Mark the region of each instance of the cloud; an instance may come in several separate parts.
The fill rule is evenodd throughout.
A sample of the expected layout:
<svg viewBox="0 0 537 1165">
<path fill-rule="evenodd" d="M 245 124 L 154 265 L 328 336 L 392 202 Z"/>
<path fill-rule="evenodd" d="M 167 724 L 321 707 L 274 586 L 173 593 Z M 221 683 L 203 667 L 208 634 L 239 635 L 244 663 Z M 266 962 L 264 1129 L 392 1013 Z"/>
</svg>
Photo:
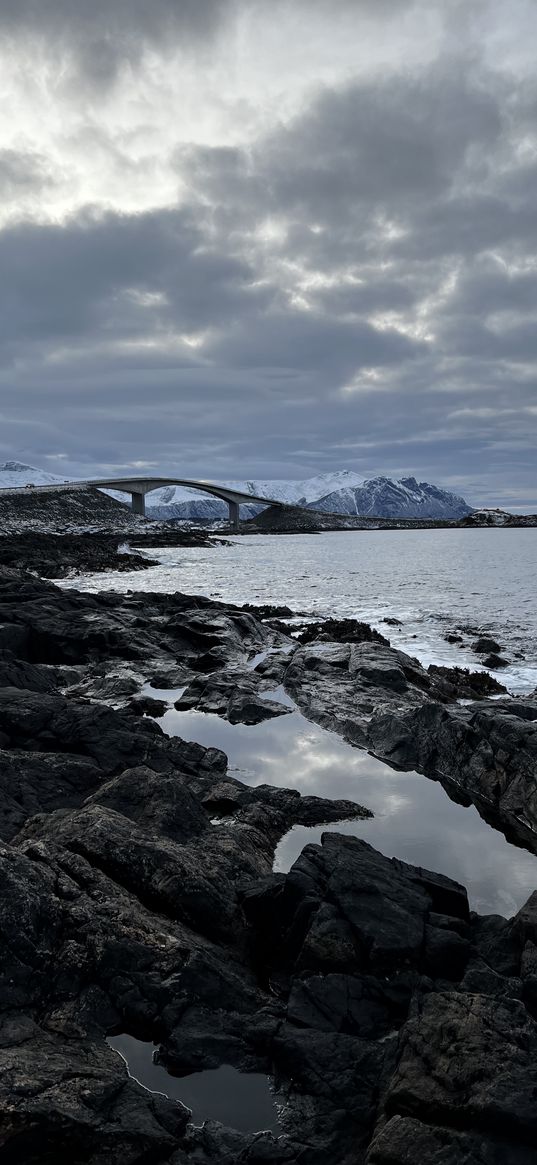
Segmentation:
<svg viewBox="0 0 537 1165">
<path fill-rule="evenodd" d="M 263 6 L 255 3 L 75 3 L 0 2 L 0 26 L 19 44 L 37 37 L 45 53 L 66 52 L 83 72 L 84 108 L 57 82 L 69 118 L 67 130 L 37 145 L 21 137 L 0 151 L 0 185 L 11 197 L 11 217 L 0 234 L 0 449 L 31 462 L 61 448 L 66 473 L 146 462 L 198 476 L 303 474 L 348 465 L 366 474 L 412 474 L 456 486 L 477 502 L 534 496 L 536 245 L 535 199 L 537 168 L 532 119 L 537 100 L 531 77 L 519 85 L 511 69 L 500 67 L 501 46 L 485 34 L 492 4 L 475 5 L 473 24 L 458 45 L 449 30 L 438 54 L 426 21 L 442 5 L 341 3 L 329 29 L 326 4 L 292 2 L 296 21 L 304 23 L 304 43 L 321 53 L 323 36 L 329 37 L 330 72 L 313 82 L 308 58 L 299 101 L 276 108 L 274 89 L 237 88 L 233 76 L 237 21 L 255 44 L 263 79 L 276 70 L 273 43 L 265 51 L 260 34 Z M 230 87 L 212 95 L 235 120 L 227 139 L 210 144 L 190 108 L 189 133 L 173 127 L 183 108 L 173 101 L 165 59 L 180 50 L 195 77 L 194 61 L 218 42 Z M 396 50 L 424 23 L 423 61 L 406 68 Z M 382 20 L 390 67 L 364 65 L 367 47 L 379 53 L 378 22 Z M 349 68 L 348 29 L 353 20 L 363 37 L 359 67 Z M 155 143 L 147 117 L 147 93 L 164 129 Z M 80 190 L 95 190 L 100 166 L 103 178 L 95 204 L 80 206 Z M 68 205 L 71 171 L 73 140 L 77 145 L 76 197 Z M 100 68 L 103 88 L 118 80 L 114 102 L 99 104 Z M 139 80 L 118 81 L 123 66 L 140 66 Z M 132 207 L 132 187 L 144 190 L 144 208 Z M 288 21 L 290 6 L 277 2 L 272 10 Z M 198 81 L 200 110 L 206 99 L 203 70 Z M 88 91 L 97 95 L 88 115 Z"/>
<path fill-rule="evenodd" d="M 88 214 L 60 226 L 24 222 L 0 231 L 0 268 L 10 274 L 0 284 L 0 337 L 5 355 L 13 358 L 29 345 L 43 345 L 49 351 L 59 344 L 78 344 L 90 336 L 97 356 L 99 343 L 116 344 L 134 337 L 165 340 L 171 329 L 178 336 L 217 326 L 222 317 L 228 320 L 266 302 L 266 290 L 254 287 L 254 271 L 246 262 L 211 247 L 188 211 L 176 210 L 134 215 Z"/>
<path fill-rule="evenodd" d="M 76 0 L 0 0 L 0 29 L 16 38 L 45 41 L 54 55 L 60 56 L 67 51 L 73 52 L 78 66 L 95 85 L 110 83 L 122 63 L 137 64 L 146 49 L 163 47 L 170 43 L 182 44 L 186 47 L 204 43 L 218 31 L 232 7 L 231 0 L 151 0 L 151 4 L 143 0 Z"/>
<path fill-rule="evenodd" d="M 44 185 L 52 184 L 54 180 L 50 168 L 45 158 L 34 152 L 25 152 L 21 150 L 7 149 L 0 149 L 0 187 L 3 197 L 20 196 L 29 191 L 34 192 L 42 189 Z"/>
</svg>

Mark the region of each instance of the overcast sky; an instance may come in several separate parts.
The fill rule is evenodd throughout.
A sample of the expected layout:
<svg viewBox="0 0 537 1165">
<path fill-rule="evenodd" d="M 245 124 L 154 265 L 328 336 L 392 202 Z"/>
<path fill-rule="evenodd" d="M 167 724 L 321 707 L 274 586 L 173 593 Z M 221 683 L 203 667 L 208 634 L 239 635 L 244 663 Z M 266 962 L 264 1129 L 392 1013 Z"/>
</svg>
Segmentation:
<svg viewBox="0 0 537 1165">
<path fill-rule="evenodd" d="M 0 460 L 21 459 L 68 477 L 148 469 L 200 477 L 300 477 L 347 467 L 367 476 L 412 474 L 463 493 L 471 502 L 536 507 L 537 209 L 537 4 L 527 0 L 218 0 L 0 0 L 2 107 L 0 136 Z"/>
</svg>

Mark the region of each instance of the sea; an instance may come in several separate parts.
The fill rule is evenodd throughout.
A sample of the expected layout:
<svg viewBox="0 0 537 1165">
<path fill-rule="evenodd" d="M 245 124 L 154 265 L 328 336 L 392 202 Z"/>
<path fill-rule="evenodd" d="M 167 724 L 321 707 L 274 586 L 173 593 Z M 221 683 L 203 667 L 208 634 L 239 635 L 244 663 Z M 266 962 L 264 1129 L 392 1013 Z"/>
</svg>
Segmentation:
<svg viewBox="0 0 537 1165">
<path fill-rule="evenodd" d="M 537 528 L 341 531 L 311 535 L 248 535 L 229 538 L 226 545 L 148 550 L 143 553 L 156 564 L 144 572 L 104 573 L 63 580 L 61 584 L 86 590 L 182 592 L 206 595 L 227 603 L 285 604 L 299 615 L 362 619 L 380 630 L 392 643 L 423 662 L 483 670 L 483 660 L 470 649 L 480 635 L 492 636 L 501 647 L 507 666 L 494 673 L 512 693 L 527 693 L 537 689 Z M 460 634 L 462 643 L 449 644 L 445 635 Z"/>
</svg>

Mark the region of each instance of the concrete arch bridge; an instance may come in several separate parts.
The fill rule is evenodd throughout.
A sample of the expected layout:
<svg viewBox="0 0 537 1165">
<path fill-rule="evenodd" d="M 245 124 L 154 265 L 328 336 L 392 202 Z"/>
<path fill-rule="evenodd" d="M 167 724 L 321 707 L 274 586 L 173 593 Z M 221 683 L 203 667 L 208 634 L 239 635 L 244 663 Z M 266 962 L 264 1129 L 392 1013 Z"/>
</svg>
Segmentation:
<svg viewBox="0 0 537 1165">
<path fill-rule="evenodd" d="M 166 486 L 181 486 L 200 491 L 227 502 L 229 511 L 229 522 L 235 530 L 239 530 L 239 507 L 241 503 L 254 503 L 284 507 L 285 503 L 272 499 L 233 489 L 211 481 L 162 477 L 137 476 L 121 478 L 105 478 L 69 481 L 58 484 L 32 487 L 41 492 L 60 492 L 86 488 L 112 489 L 131 495 L 132 511 L 142 516 L 145 516 L 145 498 L 148 493 Z"/>
</svg>

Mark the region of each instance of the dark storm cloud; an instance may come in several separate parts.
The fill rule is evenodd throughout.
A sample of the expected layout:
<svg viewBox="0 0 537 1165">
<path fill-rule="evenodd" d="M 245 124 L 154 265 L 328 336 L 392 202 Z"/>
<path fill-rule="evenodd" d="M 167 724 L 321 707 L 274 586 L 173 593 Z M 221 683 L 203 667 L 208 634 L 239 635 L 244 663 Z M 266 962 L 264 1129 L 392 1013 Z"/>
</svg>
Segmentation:
<svg viewBox="0 0 537 1165">
<path fill-rule="evenodd" d="M 501 119 L 497 96 L 474 81 L 470 73 L 451 62 L 442 69 L 429 70 L 416 79 L 410 76 L 350 84 L 337 91 L 326 91 L 288 128 L 279 130 L 246 155 L 233 149 L 190 150 L 191 172 L 198 188 L 211 189 L 216 197 L 240 194 L 258 214 L 260 206 L 282 212 L 306 214 L 315 222 L 336 226 L 343 212 L 344 222 L 368 209 L 406 209 L 417 197 L 420 202 L 441 196 L 453 185 L 470 149 L 477 144 L 481 151 L 490 151 L 500 135 Z"/>
<path fill-rule="evenodd" d="M 240 367 L 298 369 L 331 378 L 338 384 L 363 366 L 394 364 L 410 358 L 420 351 L 420 345 L 397 333 L 384 334 L 365 322 L 331 320 L 320 313 L 289 309 L 285 311 L 272 311 L 252 321 L 246 330 L 242 320 L 225 330 L 216 341 L 209 345 L 209 351 L 217 361 Z"/>
<path fill-rule="evenodd" d="M 252 286 L 255 274 L 246 262 L 209 246 L 189 211 L 158 211 L 137 215 L 87 215 L 62 226 L 25 223 L 5 228 L 0 234 L 0 269 L 7 275 L 0 284 L 0 354 L 17 355 L 26 344 L 42 344 L 49 348 L 56 343 L 86 339 L 116 341 L 135 334 L 154 333 L 173 327 L 174 331 L 188 332 L 214 326 L 262 306 L 268 297 L 265 289 Z"/>
<path fill-rule="evenodd" d="M 114 0 L 0 0 L 0 30 L 17 38 L 45 41 L 51 53 L 58 55 L 71 50 L 79 66 L 91 81 L 98 85 L 112 80 L 121 62 L 137 63 L 146 47 L 160 47 L 167 44 L 186 45 L 206 43 L 220 27 L 233 5 L 233 0 Z"/>
<path fill-rule="evenodd" d="M 500 313 L 529 313 L 533 314 L 537 305 L 537 269 L 510 271 L 508 266 L 497 257 L 488 254 L 478 258 L 471 268 L 467 269 L 459 279 L 457 291 L 457 301 L 459 309 L 465 313 L 485 315 Z"/>
</svg>

